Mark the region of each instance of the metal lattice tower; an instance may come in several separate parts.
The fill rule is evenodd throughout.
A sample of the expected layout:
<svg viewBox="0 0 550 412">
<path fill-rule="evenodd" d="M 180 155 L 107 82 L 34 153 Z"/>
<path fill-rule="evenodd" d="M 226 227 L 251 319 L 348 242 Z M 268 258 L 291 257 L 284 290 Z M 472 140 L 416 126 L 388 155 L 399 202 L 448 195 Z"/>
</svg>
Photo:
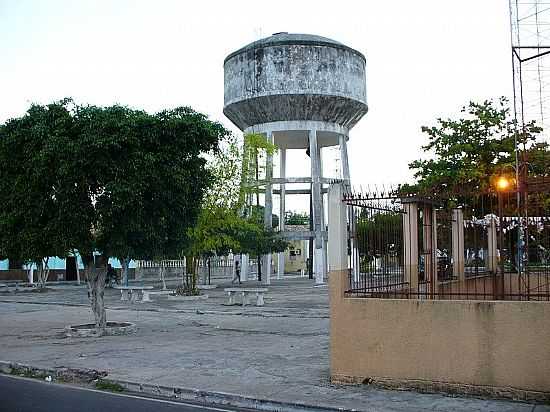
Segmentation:
<svg viewBox="0 0 550 412">
<path fill-rule="evenodd" d="M 509 0 L 511 33 L 512 64 L 513 68 L 514 106 L 515 115 L 520 127 L 528 121 L 535 120 L 539 126 L 543 127 L 542 138 L 548 141 L 550 134 L 550 0 Z"/>
</svg>

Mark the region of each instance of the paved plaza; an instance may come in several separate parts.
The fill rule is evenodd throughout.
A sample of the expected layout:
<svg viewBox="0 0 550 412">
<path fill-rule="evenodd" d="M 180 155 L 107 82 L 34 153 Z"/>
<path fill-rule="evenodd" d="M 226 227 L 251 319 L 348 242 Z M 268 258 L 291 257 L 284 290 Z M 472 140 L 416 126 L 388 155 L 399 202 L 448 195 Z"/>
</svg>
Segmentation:
<svg viewBox="0 0 550 412">
<path fill-rule="evenodd" d="M 274 281 L 265 297 L 265 306 L 226 306 L 227 298 L 222 289 L 231 283 L 220 284 L 216 290 L 207 290 L 208 300 L 185 302 L 171 301 L 163 297 L 153 296 L 153 303 L 120 302 L 120 292 L 112 289 L 105 290 L 108 321 L 129 321 L 137 324 L 139 330 L 134 335 L 93 338 L 65 338 L 63 332 L 64 326 L 92 322 L 85 286 L 52 286 L 47 293 L 0 293 L 0 360 L 19 362 L 38 367 L 50 368 L 59 367 L 88 368 L 107 371 L 109 378 L 144 383 L 244 395 L 252 398 L 370 411 L 550 411 L 550 407 L 517 402 L 454 397 L 437 394 L 422 394 L 405 391 L 387 391 L 368 386 L 340 386 L 329 383 L 329 316 L 327 287 L 315 287 L 313 281 L 303 278 L 288 278 Z M 259 285 L 254 280 L 246 285 Z"/>
</svg>

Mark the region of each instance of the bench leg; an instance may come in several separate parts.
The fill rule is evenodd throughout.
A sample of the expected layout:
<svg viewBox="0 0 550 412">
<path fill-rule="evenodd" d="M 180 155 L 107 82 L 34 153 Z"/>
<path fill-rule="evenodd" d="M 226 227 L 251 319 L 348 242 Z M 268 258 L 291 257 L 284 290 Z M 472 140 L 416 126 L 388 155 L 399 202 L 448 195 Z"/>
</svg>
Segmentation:
<svg viewBox="0 0 550 412">
<path fill-rule="evenodd" d="M 138 297 L 138 292 L 134 290 L 131 291 L 130 303 L 135 303 L 139 300 Z"/>
<path fill-rule="evenodd" d="M 234 292 L 228 292 L 228 297 L 229 297 L 228 301 L 228 305 L 234 305 Z"/>
<path fill-rule="evenodd" d="M 264 293 L 260 292 L 255 295 L 257 295 L 257 299 L 256 306 L 264 306 L 264 301 L 263 294 Z"/>
<path fill-rule="evenodd" d="M 144 290 L 142 293 L 142 298 L 141 302 L 150 302 L 152 301 L 150 297 L 150 292 Z"/>
<path fill-rule="evenodd" d="M 127 301 L 129 300 L 128 291 L 129 290 L 122 290 L 121 288 L 121 301 Z"/>
<path fill-rule="evenodd" d="M 247 301 L 247 293 L 243 291 L 242 294 L 242 306 L 246 306 L 248 302 Z"/>
</svg>

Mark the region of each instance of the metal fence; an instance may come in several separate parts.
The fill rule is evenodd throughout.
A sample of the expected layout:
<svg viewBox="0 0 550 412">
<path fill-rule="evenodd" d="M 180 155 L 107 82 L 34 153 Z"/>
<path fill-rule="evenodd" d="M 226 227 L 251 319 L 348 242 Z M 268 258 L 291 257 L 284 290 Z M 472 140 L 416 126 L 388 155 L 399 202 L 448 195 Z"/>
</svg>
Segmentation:
<svg viewBox="0 0 550 412">
<path fill-rule="evenodd" d="M 519 197 L 517 193 L 488 193 L 455 199 L 451 202 L 441 203 L 419 198 L 401 198 L 396 190 L 351 192 L 345 194 L 344 200 L 348 207 L 350 239 L 348 244 L 350 272 L 348 295 L 359 297 L 388 298 L 502 300 L 550 300 L 550 203 L 548 195 Z"/>
<path fill-rule="evenodd" d="M 378 191 L 374 192 L 356 193 L 349 192 L 345 196 L 350 218 L 350 238 L 348 244 L 350 271 L 350 291 L 358 292 L 362 291 L 383 292 L 399 287 L 404 284 L 403 239 L 403 209 L 399 200 L 392 191 Z"/>
</svg>

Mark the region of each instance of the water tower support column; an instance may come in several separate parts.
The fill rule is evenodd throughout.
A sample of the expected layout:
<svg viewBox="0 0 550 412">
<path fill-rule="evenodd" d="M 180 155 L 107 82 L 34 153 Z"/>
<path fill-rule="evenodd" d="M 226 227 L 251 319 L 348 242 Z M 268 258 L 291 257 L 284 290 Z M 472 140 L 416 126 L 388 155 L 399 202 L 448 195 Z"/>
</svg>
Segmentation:
<svg viewBox="0 0 550 412">
<path fill-rule="evenodd" d="M 344 191 L 351 187 L 349 165 L 347 151 L 347 136 L 341 134 L 339 137 L 339 143 L 341 162 L 342 167 L 341 176 L 344 181 Z M 356 251 L 356 243 L 353 235 L 350 240 L 351 251 L 352 269 L 355 283 L 359 281 L 359 257 Z M 353 234 L 354 233 L 354 229 L 353 225 L 355 220 L 353 206 L 348 206 L 348 214 L 350 222 L 350 228 Z"/>
<path fill-rule="evenodd" d="M 309 144 L 311 164 L 312 191 L 313 213 L 314 247 L 314 252 L 313 257 L 315 277 L 315 284 L 322 284 L 324 281 L 325 270 L 324 261 L 322 231 L 322 207 L 321 188 L 320 177 L 321 173 L 320 168 L 320 161 L 317 140 L 317 131 L 314 129 L 309 131 Z"/>
<path fill-rule="evenodd" d="M 339 144 L 341 163 L 342 170 L 341 175 L 344 180 L 344 186 L 350 185 L 350 175 L 348 159 L 347 150 L 346 136 L 341 134 L 339 137 Z"/>
<path fill-rule="evenodd" d="M 285 198 L 286 192 L 285 183 L 280 183 L 280 196 L 279 229 L 282 233 L 285 229 Z M 280 150 L 280 178 L 285 180 L 286 174 L 286 149 L 282 148 Z M 285 257 L 284 251 L 278 254 L 278 264 L 277 279 L 281 279 L 284 275 Z"/>
<path fill-rule="evenodd" d="M 265 193 L 264 222 L 266 229 L 272 229 L 272 193 L 273 155 L 268 153 L 266 160 L 266 180 Z M 265 274 L 264 281 L 264 285 L 269 285 L 271 280 L 271 270 L 272 256 L 271 253 L 264 255 L 263 269 Z M 273 132 L 269 130 L 266 134 L 266 138 L 269 143 L 273 144 Z"/>
</svg>

